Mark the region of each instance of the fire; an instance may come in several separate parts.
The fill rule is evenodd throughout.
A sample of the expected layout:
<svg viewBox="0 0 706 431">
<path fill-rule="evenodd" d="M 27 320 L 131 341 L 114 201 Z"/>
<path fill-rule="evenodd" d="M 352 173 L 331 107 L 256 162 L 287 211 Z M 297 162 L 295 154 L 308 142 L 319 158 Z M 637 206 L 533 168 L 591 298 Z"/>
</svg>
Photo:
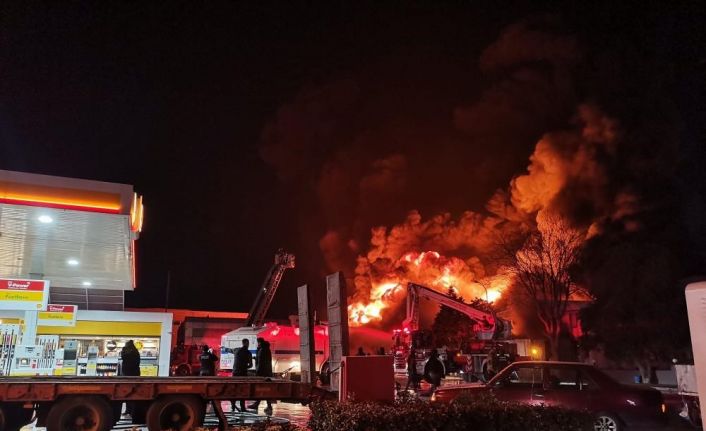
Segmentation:
<svg viewBox="0 0 706 431">
<path fill-rule="evenodd" d="M 401 283 L 389 282 L 375 285 L 371 292 L 371 302 L 367 303 L 358 302 L 348 306 L 349 320 L 353 326 L 363 325 L 374 321 L 378 321 L 382 319 L 381 311 L 387 307 L 387 303 L 391 302 L 393 296 L 401 287 Z"/>
<path fill-rule="evenodd" d="M 368 297 L 359 297 L 348 306 L 350 326 L 359 326 L 383 321 L 385 309 L 404 300 L 407 282 L 414 282 L 422 284 L 443 293 L 447 293 L 451 290 L 467 300 L 477 298 L 486 299 L 491 302 L 496 301 L 510 282 L 509 276 L 499 275 L 478 279 L 471 269 L 470 263 L 455 257 L 446 257 L 435 251 L 409 252 L 401 256 L 379 280 L 370 280 L 371 284 Z"/>
</svg>

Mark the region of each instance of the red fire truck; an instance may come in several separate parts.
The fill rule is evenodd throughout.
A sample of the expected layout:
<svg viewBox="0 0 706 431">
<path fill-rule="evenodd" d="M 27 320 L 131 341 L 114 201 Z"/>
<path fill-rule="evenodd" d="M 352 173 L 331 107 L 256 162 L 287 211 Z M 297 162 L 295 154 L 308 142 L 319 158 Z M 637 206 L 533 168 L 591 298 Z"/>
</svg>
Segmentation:
<svg viewBox="0 0 706 431">
<path fill-rule="evenodd" d="M 448 351 L 437 349 L 443 362 L 448 366 L 457 367 L 466 373 L 470 373 L 478 379 L 484 380 L 489 377 L 489 357 L 497 355 L 500 362 L 510 362 L 518 357 L 517 341 L 511 339 L 512 326 L 510 321 L 501 318 L 491 312 L 481 310 L 452 297 L 415 283 L 409 283 L 407 291 L 406 318 L 401 329 L 395 330 L 393 334 L 394 344 L 394 366 L 397 373 L 407 373 L 407 357 L 410 351 L 410 347 L 414 346 L 417 359 L 417 373 L 422 375 L 425 362 L 434 348 L 432 333 L 419 329 L 419 298 L 429 299 L 467 315 L 475 322 L 473 330 L 476 337 L 468 342 L 463 351 Z"/>
</svg>

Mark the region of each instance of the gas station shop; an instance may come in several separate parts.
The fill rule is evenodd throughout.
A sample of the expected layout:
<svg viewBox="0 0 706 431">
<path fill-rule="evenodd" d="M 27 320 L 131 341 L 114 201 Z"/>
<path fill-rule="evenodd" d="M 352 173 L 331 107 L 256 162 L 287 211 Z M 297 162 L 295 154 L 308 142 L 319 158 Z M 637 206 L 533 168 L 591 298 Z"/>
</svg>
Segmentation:
<svg viewBox="0 0 706 431">
<path fill-rule="evenodd" d="M 81 375 L 110 376 L 118 373 L 120 351 L 128 340 L 133 340 L 141 354 L 141 375 L 168 375 L 172 325 L 172 315 L 166 312 L 124 312 L 124 294 L 136 287 L 135 245 L 142 227 L 143 217 L 142 198 L 128 185 L 0 170 L 0 375 Z"/>
</svg>

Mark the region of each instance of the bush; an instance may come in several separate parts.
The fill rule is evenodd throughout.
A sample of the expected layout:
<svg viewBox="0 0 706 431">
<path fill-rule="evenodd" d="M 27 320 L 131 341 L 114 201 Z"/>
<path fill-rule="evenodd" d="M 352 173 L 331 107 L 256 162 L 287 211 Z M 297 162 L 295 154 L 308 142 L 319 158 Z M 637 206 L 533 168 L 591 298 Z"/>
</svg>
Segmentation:
<svg viewBox="0 0 706 431">
<path fill-rule="evenodd" d="M 406 431 L 464 431 L 468 430 L 479 431 L 583 431 L 592 429 L 593 417 L 588 413 L 553 407 L 528 406 L 499 401 L 487 395 L 485 396 L 459 399 L 450 404 L 430 403 L 413 399 L 403 399 L 391 404 L 381 404 L 369 402 L 353 402 L 341 403 L 330 401 L 315 402 L 311 407 L 312 413 L 309 425 L 312 431 L 381 431 L 385 430 Z"/>
</svg>

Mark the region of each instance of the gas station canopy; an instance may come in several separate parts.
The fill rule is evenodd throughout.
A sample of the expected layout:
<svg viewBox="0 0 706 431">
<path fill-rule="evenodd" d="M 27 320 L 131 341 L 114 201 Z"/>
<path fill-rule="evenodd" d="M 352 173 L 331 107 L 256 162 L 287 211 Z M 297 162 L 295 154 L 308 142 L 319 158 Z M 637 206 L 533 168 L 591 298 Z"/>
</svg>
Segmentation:
<svg viewBox="0 0 706 431">
<path fill-rule="evenodd" d="M 142 202 L 129 185 L 6 171 L 0 170 L 0 278 L 33 278 L 51 280 L 51 302 L 79 304 L 80 308 L 96 308 L 89 305 L 90 297 L 99 302 L 111 303 L 119 301 L 122 309 L 123 291 L 133 289 L 135 285 L 135 259 L 134 242 L 138 237 L 142 222 Z"/>
</svg>

